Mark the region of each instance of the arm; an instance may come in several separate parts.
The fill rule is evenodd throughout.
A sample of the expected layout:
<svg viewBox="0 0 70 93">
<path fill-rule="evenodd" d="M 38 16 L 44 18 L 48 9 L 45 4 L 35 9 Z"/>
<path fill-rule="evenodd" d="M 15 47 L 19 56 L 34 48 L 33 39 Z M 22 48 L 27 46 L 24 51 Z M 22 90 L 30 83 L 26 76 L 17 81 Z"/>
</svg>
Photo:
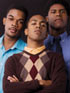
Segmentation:
<svg viewBox="0 0 70 93">
<path fill-rule="evenodd" d="M 5 93 L 29 93 L 33 91 L 34 91 L 40 87 L 39 82 L 36 80 L 29 81 L 25 82 L 21 81 L 20 80 L 18 77 L 18 82 L 11 82 L 8 80 L 8 76 L 12 76 L 11 77 L 14 75 L 17 76 L 16 72 L 16 68 L 15 70 L 16 66 L 15 62 L 13 58 L 14 57 L 10 57 L 7 61 L 5 65 L 5 69 L 3 81 L 3 89 Z"/>
<path fill-rule="evenodd" d="M 66 85 L 67 81 L 66 83 L 67 79 L 66 74 L 66 69 L 64 61 L 61 55 L 55 55 L 56 58 L 51 61 L 55 64 L 50 63 L 52 64 L 51 65 L 52 67 L 48 70 L 52 69 L 51 70 L 49 74 L 52 81 L 52 84 L 48 86 L 46 86 L 46 85 L 42 87 L 43 88 L 38 91 L 34 93 L 65 93 L 66 89 Z"/>
</svg>

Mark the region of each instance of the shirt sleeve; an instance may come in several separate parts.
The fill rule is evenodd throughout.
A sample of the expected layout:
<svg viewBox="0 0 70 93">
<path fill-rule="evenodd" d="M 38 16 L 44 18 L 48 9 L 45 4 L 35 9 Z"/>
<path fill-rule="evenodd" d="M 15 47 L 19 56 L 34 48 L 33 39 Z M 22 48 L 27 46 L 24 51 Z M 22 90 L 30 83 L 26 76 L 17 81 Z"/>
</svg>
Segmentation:
<svg viewBox="0 0 70 93">
<path fill-rule="evenodd" d="M 50 73 L 50 77 L 52 81 L 52 84 L 49 86 L 44 86 L 39 90 L 36 92 L 34 93 L 67 93 L 64 91 L 66 91 L 67 77 L 66 72 L 66 68 L 64 60 L 62 56 L 60 55 L 55 55 L 55 58 L 53 57 L 51 65 L 51 66 L 50 70 L 51 69 Z"/>
<path fill-rule="evenodd" d="M 9 57 L 7 61 L 6 61 L 4 74 L 3 81 L 3 89 L 4 93 L 32 93 L 32 91 L 36 91 L 40 86 L 38 80 L 35 80 L 24 82 L 23 81 L 15 82 L 12 83 L 8 80 L 7 79 L 8 76 L 11 76 L 16 75 L 14 76 L 18 75 L 16 73 L 16 66 L 13 58 L 11 56 L 10 59 Z"/>
</svg>

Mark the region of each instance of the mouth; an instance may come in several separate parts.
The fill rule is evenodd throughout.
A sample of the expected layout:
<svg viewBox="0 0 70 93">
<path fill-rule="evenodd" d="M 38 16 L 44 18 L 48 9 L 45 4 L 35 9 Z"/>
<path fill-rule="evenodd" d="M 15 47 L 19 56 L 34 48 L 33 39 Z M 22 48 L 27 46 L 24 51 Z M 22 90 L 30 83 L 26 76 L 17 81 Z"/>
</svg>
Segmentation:
<svg viewBox="0 0 70 93">
<path fill-rule="evenodd" d="M 62 22 L 62 19 L 56 19 L 55 22 L 59 21 Z"/>
<path fill-rule="evenodd" d="M 41 32 L 42 31 L 38 30 L 33 31 L 37 34 L 41 34 Z"/>
<path fill-rule="evenodd" d="M 9 28 L 10 32 L 12 33 L 16 33 L 17 31 L 17 29 L 13 28 Z"/>
</svg>

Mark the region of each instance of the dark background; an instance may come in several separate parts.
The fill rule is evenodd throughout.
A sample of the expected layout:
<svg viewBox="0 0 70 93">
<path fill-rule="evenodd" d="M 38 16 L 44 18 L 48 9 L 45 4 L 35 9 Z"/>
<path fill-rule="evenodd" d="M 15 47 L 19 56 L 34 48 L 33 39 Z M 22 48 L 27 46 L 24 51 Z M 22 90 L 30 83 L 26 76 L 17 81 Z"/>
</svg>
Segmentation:
<svg viewBox="0 0 70 93">
<path fill-rule="evenodd" d="M 41 11 L 40 12 L 44 14 L 44 10 L 46 10 L 45 7 L 48 0 L 1 0 L 0 3 L 0 37 L 4 32 L 4 31 L 3 27 L 4 29 L 3 25 L 2 20 L 5 15 L 7 8 L 12 4 L 17 4 L 22 5 L 26 8 L 28 9 L 29 13 L 30 16 L 33 12 Z M 69 3 L 70 4 L 69 0 L 65 0 Z M 69 30 L 69 27 L 68 28 Z M 22 37 L 23 37 L 23 36 L 22 35 Z"/>
</svg>

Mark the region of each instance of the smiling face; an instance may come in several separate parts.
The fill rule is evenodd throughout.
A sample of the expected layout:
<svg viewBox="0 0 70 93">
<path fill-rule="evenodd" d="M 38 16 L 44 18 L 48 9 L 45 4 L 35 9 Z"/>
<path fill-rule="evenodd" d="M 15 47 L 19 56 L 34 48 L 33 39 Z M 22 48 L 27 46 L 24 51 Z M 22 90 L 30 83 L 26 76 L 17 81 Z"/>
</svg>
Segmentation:
<svg viewBox="0 0 70 93">
<path fill-rule="evenodd" d="M 19 36 L 21 32 L 22 29 L 25 16 L 23 12 L 19 10 L 15 9 L 11 9 L 8 13 L 6 17 L 7 18 L 3 18 L 3 23 L 5 26 L 5 36 L 7 36 L 11 38 L 15 38 Z"/>
<path fill-rule="evenodd" d="M 62 29 L 66 28 L 67 22 L 68 17 L 67 14 L 66 10 L 63 5 L 59 4 L 55 4 L 51 6 L 49 10 L 48 15 L 46 18 L 49 24 L 50 29 L 51 28 L 58 29 Z"/>
<path fill-rule="evenodd" d="M 28 40 L 41 41 L 45 39 L 47 35 L 47 29 L 46 22 L 43 16 L 39 15 L 35 15 L 33 16 L 29 19 L 26 31 L 26 33 Z"/>
</svg>

